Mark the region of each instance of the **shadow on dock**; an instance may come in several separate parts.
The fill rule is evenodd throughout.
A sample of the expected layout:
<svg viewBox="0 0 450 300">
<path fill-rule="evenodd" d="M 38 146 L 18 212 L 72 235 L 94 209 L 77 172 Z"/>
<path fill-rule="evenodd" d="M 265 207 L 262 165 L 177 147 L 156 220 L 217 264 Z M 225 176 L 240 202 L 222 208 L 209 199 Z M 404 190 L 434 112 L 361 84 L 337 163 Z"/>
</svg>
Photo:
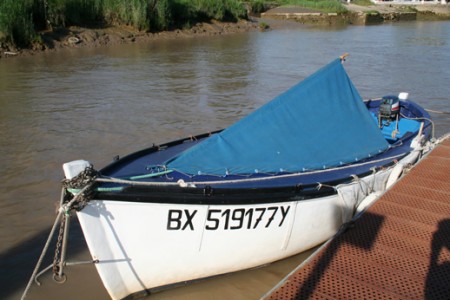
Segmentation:
<svg viewBox="0 0 450 300">
<path fill-rule="evenodd" d="M 450 270 L 450 259 L 443 257 L 445 254 L 450 252 L 450 219 L 445 219 L 439 222 L 438 230 L 433 235 L 431 246 L 432 253 L 431 254 L 425 286 L 425 299 L 448 299 L 450 296 L 450 276 L 449 278 Z"/>
<path fill-rule="evenodd" d="M 357 234 L 352 234 L 351 226 L 352 228 L 356 224 L 350 224 L 350 230 L 345 230 L 349 232 L 344 235 L 342 239 L 334 239 L 327 247 L 326 251 L 323 252 L 318 259 L 313 268 L 304 281 L 295 295 L 295 299 L 311 299 L 311 297 L 315 295 L 314 292 L 322 277 L 332 262 L 335 256 L 339 251 L 340 247 L 345 244 L 361 249 L 365 251 L 370 251 L 372 248 L 377 238 L 377 235 L 383 224 L 384 217 L 379 215 L 368 213 L 363 222 L 358 222 L 357 227 L 366 226 L 371 226 L 372 230 L 364 238 L 360 238 Z"/>
</svg>

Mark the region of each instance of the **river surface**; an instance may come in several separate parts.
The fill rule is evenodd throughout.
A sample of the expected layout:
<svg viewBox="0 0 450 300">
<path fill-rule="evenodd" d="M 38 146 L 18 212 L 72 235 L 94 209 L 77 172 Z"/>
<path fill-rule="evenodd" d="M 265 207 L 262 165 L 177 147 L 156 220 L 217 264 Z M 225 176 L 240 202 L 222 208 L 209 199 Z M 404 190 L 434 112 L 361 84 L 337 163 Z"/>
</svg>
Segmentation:
<svg viewBox="0 0 450 300">
<path fill-rule="evenodd" d="M 375 98 L 383 95 L 409 91 L 411 99 L 432 110 L 450 112 L 450 22 L 403 22 L 374 26 L 357 26 L 337 28 L 318 28 L 294 25 L 266 32 L 254 32 L 224 36 L 162 40 L 110 47 L 69 50 L 0 60 L 0 299 L 18 299 L 27 283 L 54 219 L 56 204 L 59 200 L 62 163 L 81 158 L 90 160 L 97 169 L 112 161 L 113 157 L 179 138 L 223 128 L 231 124 L 345 52 L 351 53 L 344 66 L 363 98 Z M 219 277 L 157 294 L 150 299 L 258 299 L 303 260 L 306 255 L 300 255 L 269 266 Z M 55 284 L 48 275 L 42 277 L 42 287 L 32 286 L 27 299 L 109 299 L 92 264 L 67 268 L 68 280 L 64 285 Z M 69 247 L 69 260 L 85 260 L 90 258 L 79 227 L 74 219 Z M 450 131 L 450 114 L 432 114 L 438 137 Z M 53 246 L 44 265 L 49 264 L 53 251 Z"/>
</svg>

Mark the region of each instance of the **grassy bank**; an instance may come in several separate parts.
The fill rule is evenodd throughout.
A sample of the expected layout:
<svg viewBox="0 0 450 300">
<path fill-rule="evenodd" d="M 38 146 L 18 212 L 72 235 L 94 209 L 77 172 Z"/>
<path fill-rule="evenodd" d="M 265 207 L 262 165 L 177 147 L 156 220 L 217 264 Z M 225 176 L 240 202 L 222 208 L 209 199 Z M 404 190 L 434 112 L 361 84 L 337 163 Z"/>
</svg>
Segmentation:
<svg viewBox="0 0 450 300">
<path fill-rule="evenodd" d="M 2 0 L 0 3 L 0 42 L 11 42 L 15 44 L 24 45 L 28 44 L 35 36 L 35 31 L 33 23 L 32 10 L 34 2 L 33 0 L 25 0 L 21 1 L 9 0 Z"/>
<path fill-rule="evenodd" d="M 303 7 L 321 11 L 324 12 L 330 12 L 343 13 L 347 11 L 347 10 L 341 2 L 342 1 L 332 0 L 279 0 L 280 4 L 287 5 L 298 5 Z"/>
<path fill-rule="evenodd" d="M 345 7 L 340 0 L 277 0 L 271 1 L 255 0 L 250 1 L 254 13 L 259 13 L 263 12 L 271 6 L 292 5 L 297 5 L 302 7 L 316 10 L 328 13 L 329 12 L 343 13 L 347 11 Z M 359 1 L 370 1 L 368 0 L 356 0 Z"/>
<path fill-rule="evenodd" d="M 168 29 L 188 27 L 195 22 L 210 20 L 229 21 L 248 17 L 243 2 L 236 0 L 19 0 L 0 0 L 0 43 L 15 45 L 21 47 L 27 47 L 34 42 L 40 42 L 36 32 L 40 30 L 71 26 L 71 25 L 90 26 L 129 25 L 139 30 L 154 31 L 159 31 Z"/>
<path fill-rule="evenodd" d="M 296 5 L 326 12 L 336 12 L 341 13 L 347 11 L 339 0 L 275 0 L 271 1 L 253 0 L 118 0 L 0 0 L 0 48 L 9 48 L 5 45 L 22 48 L 26 48 L 42 42 L 37 32 L 44 30 L 52 30 L 56 28 L 68 27 L 73 25 L 83 27 L 105 27 L 117 25 L 126 25 L 142 31 L 158 31 L 182 28 L 188 28 L 198 22 L 213 20 L 224 21 L 234 21 L 247 18 L 247 7 L 251 7 L 253 11 L 262 12 L 270 6 L 289 5 Z"/>
</svg>

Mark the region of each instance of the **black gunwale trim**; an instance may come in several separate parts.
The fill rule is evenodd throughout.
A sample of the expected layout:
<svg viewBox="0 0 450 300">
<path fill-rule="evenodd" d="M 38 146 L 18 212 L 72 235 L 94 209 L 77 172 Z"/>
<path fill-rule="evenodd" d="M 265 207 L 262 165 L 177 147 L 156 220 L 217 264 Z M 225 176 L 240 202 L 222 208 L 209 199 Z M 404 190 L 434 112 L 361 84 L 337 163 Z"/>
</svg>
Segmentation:
<svg viewBox="0 0 450 300">
<path fill-rule="evenodd" d="M 250 188 L 219 188 L 207 186 L 194 188 L 174 186 L 127 186 L 122 191 L 116 192 L 99 192 L 94 196 L 93 200 L 103 200 L 145 203 L 176 204 L 182 204 L 197 205 L 201 204 L 210 205 L 235 205 L 275 203 L 306 200 L 338 194 L 334 187 L 339 184 L 350 183 L 355 177 L 346 177 L 337 180 L 314 184 L 302 185 L 301 184 L 284 187 Z M 372 170 L 355 175 L 360 178 L 370 175 L 374 172 Z M 392 161 L 375 169 L 378 170 L 392 166 L 396 163 Z"/>
<path fill-rule="evenodd" d="M 99 193 L 94 199 L 103 200 L 148 203 L 173 204 L 206 205 L 233 205 L 256 204 L 274 203 L 304 200 L 337 194 L 333 188 L 327 187 L 317 190 L 315 187 L 307 190 L 302 190 L 301 187 L 253 189 L 248 188 L 242 189 L 215 189 L 210 187 L 200 188 L 183 188 L 179 187 L 157 188 L 128 187 L 122 193 Z"/>
</svg>

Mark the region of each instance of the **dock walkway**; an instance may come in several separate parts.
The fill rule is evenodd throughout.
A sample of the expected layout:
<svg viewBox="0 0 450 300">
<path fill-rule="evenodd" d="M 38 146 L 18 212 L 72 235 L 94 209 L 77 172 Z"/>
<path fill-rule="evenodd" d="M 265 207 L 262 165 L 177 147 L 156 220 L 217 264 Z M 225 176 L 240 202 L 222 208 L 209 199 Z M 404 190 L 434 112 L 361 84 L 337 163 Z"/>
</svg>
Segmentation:
<svg viewBox="0 0 450 300">
<path fill-rule="evenodd" d="M 439 145 L 385 194 L 343 233 L 338 235 L 327 244 L 313 257 L 295 270 L 276 287 L 263 298 L 268 299 L 450 299 L 450 138 Z"/>
</svg>

